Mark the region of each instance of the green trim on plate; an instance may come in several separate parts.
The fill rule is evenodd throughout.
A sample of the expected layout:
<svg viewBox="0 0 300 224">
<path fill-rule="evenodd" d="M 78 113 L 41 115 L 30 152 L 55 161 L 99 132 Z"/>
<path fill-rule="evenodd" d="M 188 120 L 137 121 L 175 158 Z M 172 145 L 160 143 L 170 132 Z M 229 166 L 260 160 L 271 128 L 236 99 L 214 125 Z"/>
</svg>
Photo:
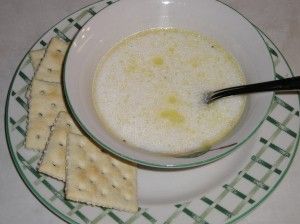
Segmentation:
<svg viewBox="0 0 300 224">
<path fill-rule="evenodd" d="M 296 153 L 299 142 L 299 137 L 300 125 L 298 131 L 293 130 L 287 126 L 288 122 L 296 116 L 299 121 L 299 106 L 295 104 L 291 105 L 277 96 L 274 96 L 268 112 L 272 112 L 279 105 L 289 113 L 282 122 L 277 121 L 274 116 L 268 118 L 274 126 L 275 130 L 271 136 L 267 138 L 262 136 L 256 141 L 263 145 L 255 154 L 251 155 L 247 164 L 241 172 L 234 178 L 226 180 L 231 183 L 221 186 L 217 186 L 211 191 L 222 190 L 218 197 L 214 200 L 207 195 L 189 202 L 175 205 L 165 205 L 174 208 L 173 213 L 166 218 L 166 223 L 170 223 L 176 220 L 178 216 L 185 215 L 190 218 L 190 222 L 205 223 L 209 223 L 207 219 L 213 210 L 218 212 L 228 218 L 226 223 L 234 223 L 244 217 L 263 202 L 276 188 L 285 176 L 291 165 Z M 117 223 L 138 222 L 142 219 L 150 223 L 165 222 L 155 215 L 150 208 L 143 208 L 123 221 L 113 209 L 99 208 L 98 214 L 94 217 L 90 217 L 80 210 L 86 205 L 79 204 L 64 200 L 63 189 L 57 189 L 52 183 L 52 179 L 37 172 L 33 166 L 39 158 L 42 153 L 37 153 L 26 160 L 22 155 L 22 147 L 24 143 L 25 130 L 22 125 L 26 119 L 26 104 L 22 97 L 26 89 L 23 86 L 17 90 L 13 89 L 16 79 L 23 80 L 27 86 L 30 80 L 26 74 L 20 70 L 30 63 L 27 57 L 29 50 L 19 65 L 11 81 L 7 95 L 4 116 L 6 139 L 9 151 L 17 171 L 27 187 L 42 204 L 54 214 L 69 223 L 79 223 L 73 219 L 77 217 L 80 222 L 89 223 L 97 223 L 105 217 L 110 217 L 110 220 Z M 270 54 L 277 58 L 272 58 L 276 78 L 284 78 L 276 72 L 276 62 L 281 57 L 284 63 L 292 76 L 294 75 L 282 54 L 269 38 L 262 33 L 258 28 L 253 25 L 259 32 L 268 47 Z M 288 134 L 292 139 L 288 147 L 284 148 L 274 142 L 277 136 L 284 132 Z M 229 194 L 240 199 L 240 203 L 238 203 L 232 211 L 221 201 Z M 48 31 L 29 49 L 39 45 L 43 47 L 48 44 L 43 39 L 47 34 L 54 36 L 53 28 L 63 22 L 67 22 L 68 16 Z M 263 152 L 274 151 L 278 156 L 275 162 L 270 163 L 262 158 Z M 250 193 L 246 194 L 240 189 L 236 187 L 240 180 L 244 180 L 252 186 Z M 19 106 L 22 113 L 20 117 L 11 117 L 9 108 L 10 104 Z M 261 179 L 249 172 L 252 167 L 260 167 L 266 171 Z M 206 209 L 200 214 L 194 213 L 192 205 L 194 203 L 205 203 Z M 104 1 L 101 1 L 82 8 L 81 10 L 87 10 L 92 17 L 96 12 L 91 13 L 89 7 L 96 7 Z M 53 203 L 58 199 L 69 209 L 66 213 L 58 208 L 63 208 Z M 274 173 L 277 179 L 273 184 L 266 184 L 266 180 Z M 257 191 L 261 191 L 265 192 L 263 196 L 254 201 L 253 197 Z M 52 193 L 50 197 L 42 191 L 45 189 Z M 289 161 L 282 167 L 278 168 L 283 161 Z M 14 146 L 13 145 L 14 140 L 12 136 L 18 137 Z M 74 19 L 72 26 L 78 30 Z M 300 99 L 298 95 L 298 104 L 300 104 Z M 110 0 L 105 7 L 111 4 Z M 30 178 L 31 174 L 35 179 Z M 38 187 L 44 187 L 42 190 Z"/>
<path fill-rule="evenodd" d="M 264 197 L 263 197 L 252 207 L 246 211 L 236 217 L 233 217 L 231 221 L 230 219 L 226 224 L 231 224 L 235 223 L 246 216 L 247 215 L 260 205 L 267 199 L 270 194 L 274 192 L 274 191 L 281 182 L 287 173 L 293 161 L 295 156 L 298 149 L 299 143 L 299 138 L 300 128 L 299 126 L 298 135 L 296 141 L 293 146 L 294 146 L 294 151 L 290 159 L 286 169 L 284 170 L 279 179 Z M 284 61 L 285 64 L 287 65 L 290 75 L 294 77 L 295 76 L 288 63 L 287 62 L 287 61 L 281 52 L 268 36 L 265 33 L 264 35 L 268 41 L 272 42 L 271 43 L 276 49 L 277 50 Z M 298 102 L 300 106 L 300 97 L 298 93 Z M 263 33 L 258 27 L 253 24 L 261 33 Z M 298 115 L 295 113 L 296 116 L 299 116 L 299 112 L 298 110 Z M 284 106 L 283 106 L 283 107 L 287 108 Z"/>
<path fill-rule="evenodd" d="M 29 53 L 33 48 L 35 46 L 40 42 L 41 45 L 44 46 L 47 44 L 42 40 L 41 39 L 47 34 L 56 26 L 65 20 L 70 16 L 84 9 L 104 1 L 105 0 L 99 0 L 98 2 L 92 3 L 81 8 L 73 13 L 68 15 L 62 19 L 54 25 L 48 30 L 42 34 L 40 38 L 33 44 L 23 57 L 14 74 L 11 82 L 9 86 L 8 92 L 6 97 L 5 110 L 4 122 L 5 126 L 5 134 L 6 140 L 9 150 L 10 155 L 13 161 L 13 163 L 19 175 L 25 184 L 26 186 L 39 201 L 50 211 L 55 215 L 60 218 L 69 223 L 78 224 L 80 223 L 76 222 L 62 213 L 53 206 L 46 201 L 34 188 L 23 173 L 21 167 L 20 167 L 16 158 L 13 154 L 13 147 L 10 140 L 9 128 L 8 119 L 8 112 L 10 96 L 12 91 L 12 87 L 20 69 L 23 61 L 25 60 Z M 19 73 L 19 74 L 21 78 L 23 78 L 28 84 L 30 80 L 23 72 Z M 106 5 L 108 6 L 112 3 L 111 2 L 110 0 L 110 4 Z M 18 127 L 17 130 L 21 130 Z"/>
</svg>

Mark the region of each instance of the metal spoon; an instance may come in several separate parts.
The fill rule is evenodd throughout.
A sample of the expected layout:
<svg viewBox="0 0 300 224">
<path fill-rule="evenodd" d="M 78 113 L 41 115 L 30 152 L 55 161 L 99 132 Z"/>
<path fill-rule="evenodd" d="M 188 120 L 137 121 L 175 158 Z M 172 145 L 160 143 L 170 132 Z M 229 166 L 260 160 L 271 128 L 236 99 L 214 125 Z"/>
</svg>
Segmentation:
<svg viewBox="0 0 300 224">
<path fill-rule="evenodd" d="M 239 86 L 227 88 L 211 92 L 206 93 L 204 97 L 204 102 L 208 104 L 218 99 L 229 96 L 245 94 L 258 92 L 275 91 L 300 91 L 300 77 L 292 77 L 294 78 L 290 78 L 278 80 L 259 83 Z M 191 158 L 198 157 L 208 152 L 209 151 L 227 148 L 232 146 L 236 144 L 237 143 L 234 143 L 227 146 L 225 146 L 218 148 L 201 151 L 198 151 L 176 156 L 174 157 L 181 158 Z"/>
<path fill-rule="evenodd" d="M 299 91 L 300 89 L 300 77 L 292 77 L 294 78 L 290 78 L 278 80 L 259 83 L 246 85 L 232 87 L 219 90 L 206 93 L 204 97 L 204 102 L 208 104 L 218 99 L 229 96 L 236 95 L 246 94 L 259 92 L 274 91 Z"/>
</svg>

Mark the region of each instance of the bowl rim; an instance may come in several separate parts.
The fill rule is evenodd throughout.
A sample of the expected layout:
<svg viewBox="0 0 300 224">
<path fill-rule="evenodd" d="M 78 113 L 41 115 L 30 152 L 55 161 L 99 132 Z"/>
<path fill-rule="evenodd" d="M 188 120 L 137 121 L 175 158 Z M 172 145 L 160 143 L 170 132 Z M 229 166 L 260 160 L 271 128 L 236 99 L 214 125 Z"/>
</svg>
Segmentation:
<svg viewBox="0 0 300 224">
<path fill-rule="evenodd" d="M 68 93 L 66 83 L 66 65 L 68 61 L 69 53 L 81 30 L 79 30 L 70 43 L 65 56 L 62 67 L 62 87 L 63 95 L 67 108 L 75 122 L 79 127 L 93 142 L 102 147 L 110 153 L 122 159 L 145 167 L 163 169 L 182 169 L 191 168 L 204 165 L 209 164 L 223 158 L 231 153 L 237 149 L 253 136 L 254 132 L 255 133 L 265 120 L 272 106 L 274 99 L 275 94 L 273 93 L 270 101 L 266 111 L 260 122 L 257 125 L 242 141 L 237 144 L 233 146 L 228 150 L 215 156 L 211 158 L 206 159 L 192 162 L 188 162 L 177 164 L 164 164 L 146 161 L 147 160 L 136 159 L 121 153 L 115 149 L 109 146 L 100 140 L 88 129 L 77 115 L 75 110 L 72 105 Z M 229 5 L 219 0 L 215 1 L 225 6 L 232 10 L 239 15 L 251 26 L 252 26 L 259 35 L 265 45 L 267 51 L 273 68 L 273 76 L 275 79 L 275 67 L 274 62 L 268 46 L 262 35 L 259 30 L 259 28 L 255 25 L 247 18 L 241 13 Z M 93 19 L 87 21 L 83 27 L 88 26 Z M 106 10 L 107 6 L 106 7 L 101 10 Z M 119 1 L 115 2 L 116 5 Z"/>
</svg>

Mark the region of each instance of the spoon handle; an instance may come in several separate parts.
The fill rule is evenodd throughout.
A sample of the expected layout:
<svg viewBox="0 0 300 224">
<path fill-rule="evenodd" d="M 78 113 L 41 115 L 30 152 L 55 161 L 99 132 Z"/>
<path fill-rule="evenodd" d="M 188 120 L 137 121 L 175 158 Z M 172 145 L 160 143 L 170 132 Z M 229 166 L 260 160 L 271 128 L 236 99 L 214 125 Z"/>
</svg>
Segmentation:
<svg viewBox="0 0 300 224">
<path fill-rule="evenodd" d="M 235 95 L 245 94 L 258 92 L 275 91 L 285 91 L 300 90 L 300 77 L 292 77 L 294 78 L 290 78 L 284 79 L 271 81 L 253 84 L 239 86 L 227 88 L 207 93 L 206 97 L 205 98 L 206 103 L 209 103 L 217 99 L 228 96 Z"/>
</svg>

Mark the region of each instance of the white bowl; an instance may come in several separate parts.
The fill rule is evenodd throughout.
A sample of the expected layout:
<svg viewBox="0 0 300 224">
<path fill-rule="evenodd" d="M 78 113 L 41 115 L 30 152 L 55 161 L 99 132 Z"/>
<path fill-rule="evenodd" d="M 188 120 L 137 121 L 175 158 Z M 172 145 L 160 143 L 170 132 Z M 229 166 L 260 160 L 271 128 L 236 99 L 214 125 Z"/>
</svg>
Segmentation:
<svg viewBox="0 0 300 224">
<path fill-rule="evenodd" d="M 260 82 L 274 79 L 274 72 L 270 54 L 264 41 L 257 29 L 246 19 L 240 14 L 228 6 L 218 1 L 204 0 L 121 0 L 95 16 L 83 27 L 74 40 L 68 52 L 64 65 L 63 88 L 67 103 L 73 116 L 82 128 L 95 142 L 114 154 L 128 160 L 147 166 L 165 168 L 180 168 L 196 166 L 212 162 L 223 157 L 239 147 L 253 134 L 265 118 L 272 99 L 273 93 L 252 94 L 248 96 L 246 110 L 241 121 L 231 136 L 229 136 L 213 148 L 238 143 L 233 146 L 218 150 L 210 151 L 205 154 L 195 158 L 177 158 L 170 156 L 163 156 L 140 149 L 136 149 L 111 136 L 100 124 L 92 102 L 92 82 L 96 67 L 100 59 L 115 43 L 128 36 L 143 30 L 159 27 L 172 27 L 199 32 L 216 40 L 226 49 L 236 57 L 244 72 L 248 83 Z"/>
</svg>

